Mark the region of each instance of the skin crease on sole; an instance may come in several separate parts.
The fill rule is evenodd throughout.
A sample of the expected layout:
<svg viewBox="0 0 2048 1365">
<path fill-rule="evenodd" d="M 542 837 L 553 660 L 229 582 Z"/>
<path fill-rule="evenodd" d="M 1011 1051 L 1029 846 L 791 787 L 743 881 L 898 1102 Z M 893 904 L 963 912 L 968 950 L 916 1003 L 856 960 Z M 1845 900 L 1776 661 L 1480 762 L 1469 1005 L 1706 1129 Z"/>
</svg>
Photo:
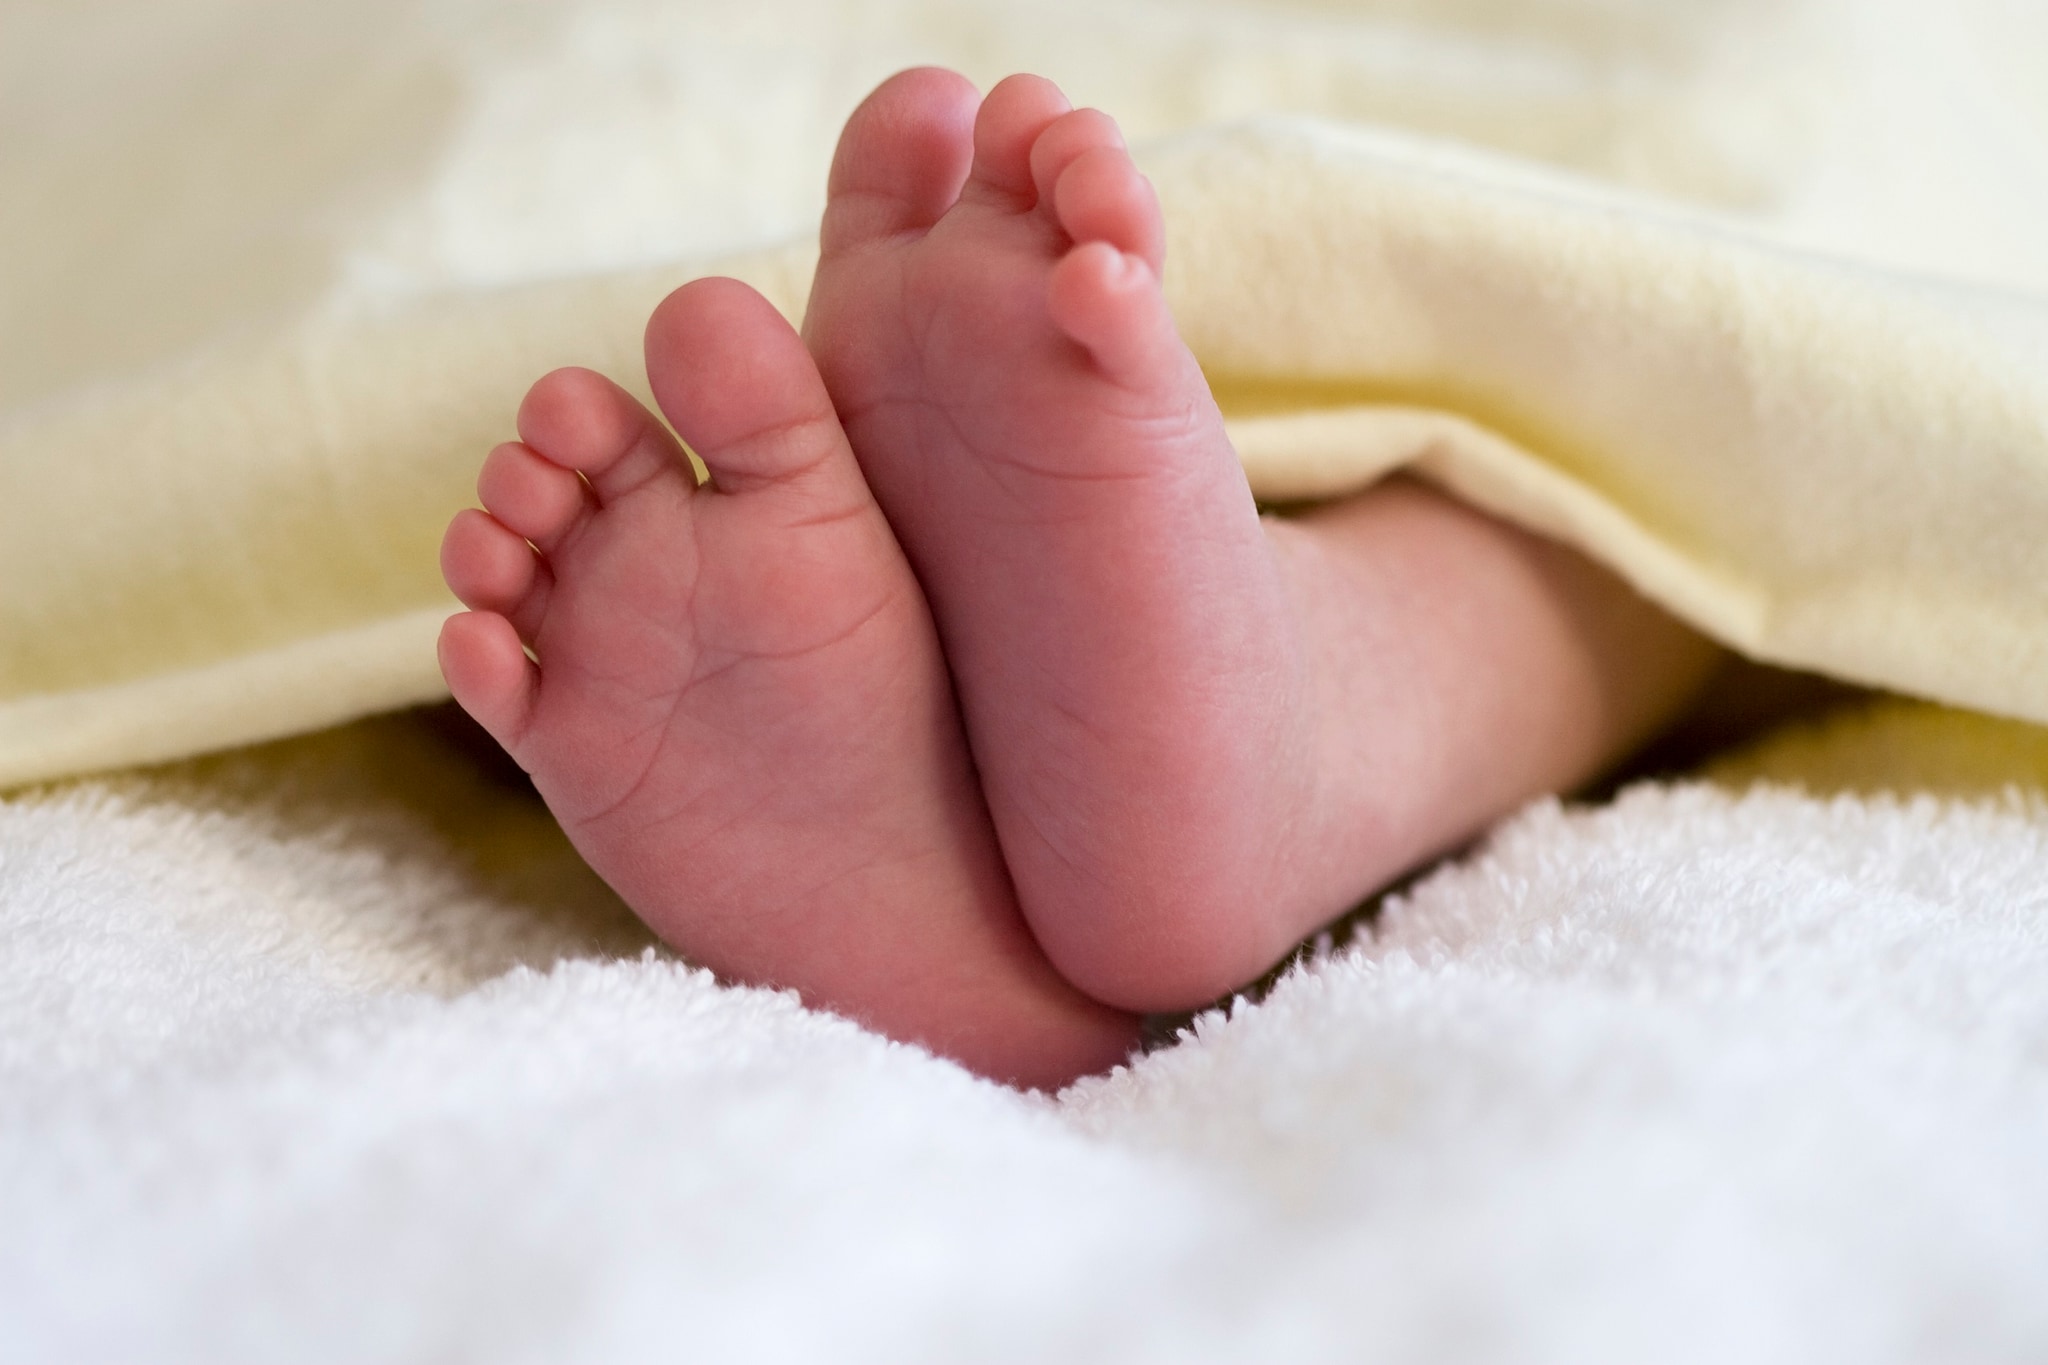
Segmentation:
<svg viewBox="0 0 2048 1365">
<path fill-rule="evenodd" d="M 492 451 L 478 480 L 484 511 L 459 515 L 444 542 L 444 575 L 470 611 L 444 628 L 441 663 L 457 699 L 527 771 L 583 856 L 657 932 L 692 959 L 740 981 L 795 987 L 806 999 L 1015 1083 L 1052 1086 L 1123 1059 L 1136 1039 L 1136 1021 L 1084 997 L 1053 972 L 1020 918 L 974 778 L 926 603 L 862 479 L 800 339 L 762 298 L 732 280 L 701 280 L 676 291 L 655 313 L 648 330 L 649 373 L 665 414 L 712 472 L 698 489 L 675 439 L 622 390 L 591 371 L 556 371 L 534 385 L 519 413 L 521 439 Z"/>
<path fill-rule="evenodd" d="M 925 588 L 956 680 L 981 780 L 1026 917 L 1059 970 L 1096 997 L 1138 1011 L 1196 1007 L 1252 977 L 1362 895 L 1537 792 L 1583 779 L 1651 727 L 1693 684 L 1712 652 L 1613 582 L 1564 563 L 1558 550 L 1405 484 L 1359 498 L 1370 513 L 1263 523 L 1199 367 L 1178 336 L 1161 292 L 1164 234 L 1157 204 L 1106 115 L 1074 109 L 1042 78 L 1010 77 L 982 99 L 953 73 L 916 69 L 889 80 L 850 118 L 836 157 L 805 333 L 864 470 Z M 1614 681 L 1588 659 L 1618 633 L 1639 679 Z M 1358 539 L 1377 533 L 1413 559 L 1396 562 Z M 1508 725 L 1540 728 L 1502 753 Z M 1488 772 L 1465 758 L 1474 745 L 1497 759 Z"/>
<path fill-rule="evenodd" d="M 1015 1084 L 1052 1086 L 1121 1061 L 1137 1041 L 1136 1011 L 1194 1008 L 1248 981 L 1355 900 L 1531 797 L 1585 781 L 1645 739 L 1686 703 L 1713 667 L 1714 650 L 1585 559 L 1402 479 L 1285 522 L 1259 517 L 1206 385 L 1160 294 L 1164 239 L 1157 205 L 1106 115 L 1070 108 L 1047 81 L 1012 77 L 983 100 L 953 73 L 917 69 L 890 79 L 851 117 L 832 171 L 817 278 L 802 338 L 736 281 L 700 280 L 672 294 L 648 324 L 648 370 L 661 411 L 712 472 L 697 488 L 673 436 L 619 388 L 585 370 L 542 378 L 478 480 L 484 510 L 458 516 L 444 544 L 444 575 L 470 610 L 445 628 L 442 665 L 457 699 L 520 762 L 596 871 L 670 943 L 734 980 L 776 985 Z"/>
</svg>

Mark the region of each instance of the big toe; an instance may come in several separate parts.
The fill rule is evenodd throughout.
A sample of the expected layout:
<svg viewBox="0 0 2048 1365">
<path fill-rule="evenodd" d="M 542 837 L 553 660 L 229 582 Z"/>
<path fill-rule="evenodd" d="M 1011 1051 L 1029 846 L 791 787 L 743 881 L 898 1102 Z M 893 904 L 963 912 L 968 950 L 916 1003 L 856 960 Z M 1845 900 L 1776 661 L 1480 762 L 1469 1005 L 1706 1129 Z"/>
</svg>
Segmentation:
<svg viewBox="0 0 2048 1365">
<path fill-rule="evenodd" d="M 735 494 L 766 486 L 804 489 L 838 499 L 866 500 L 867 490 L 816 366 L 799 335 L 764 297 L 737 280 L 707 277 L 680 287 L 659 304 L 646 329 L 646 355 L 650 382 L 665 416 L 708 468 L 715 491 Z"/>
<path fill-rule="evenodd" d="M 975 115 L 981 99 L 971 83 L 955 72 L 926 66 L 894 74 L 866 98 L 850 117 L 838 142 L 828 182 L 828 201 L 821 233 L 821 247 L 827 254 L 866 241 L 931 227 L 956 200 L 972 163 Z"/>
</svg>

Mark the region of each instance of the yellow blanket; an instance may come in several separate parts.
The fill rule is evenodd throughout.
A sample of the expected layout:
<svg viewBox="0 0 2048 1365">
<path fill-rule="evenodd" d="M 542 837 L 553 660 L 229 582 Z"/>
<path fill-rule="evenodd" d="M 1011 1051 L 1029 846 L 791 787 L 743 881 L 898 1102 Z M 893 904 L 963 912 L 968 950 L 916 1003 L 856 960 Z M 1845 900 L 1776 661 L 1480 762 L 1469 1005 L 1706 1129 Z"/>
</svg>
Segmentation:
<svg viewBox="0 0 2048 1365">
<path fill-rule="evenodd" d="M 1948 282 L 1767 239 L 1757 226 L 1493 153 L 1312 119 L 1265 117 L 1156 141 L 1144 157 L 1167 206 L 1172 305 L 1220 394 L 1256 492 L 1273 501 L 1341 495 L 1405 465 L 1492 510 L 1584 548 L 1676 613 L 1746 654 L 1989 712 L 2048 721 L 2048 304 L 2023 288 Z M 436 540 L 531 379 L 555 364 L 591 364 L 639 387 L 638 330 L 654 300 L 692 273 L 735 273 L 799 316 L 809 261 L 801 243 L 784 249 L 495 290 L 448 291 L 377 311 L 334 312 L 206 351 L 194 360 L 29 405 L 0 429 L 0 785 L 161 760 L 297 732 L 442 695 L 431 642 L 451 604 L 436 574 Z M 1665 125 L 1666 157 L 1636 181 L 1685 187 L 1701 155 Z M 1491 111 L 1495 143 L 1540 136 Z"/>
</svg>

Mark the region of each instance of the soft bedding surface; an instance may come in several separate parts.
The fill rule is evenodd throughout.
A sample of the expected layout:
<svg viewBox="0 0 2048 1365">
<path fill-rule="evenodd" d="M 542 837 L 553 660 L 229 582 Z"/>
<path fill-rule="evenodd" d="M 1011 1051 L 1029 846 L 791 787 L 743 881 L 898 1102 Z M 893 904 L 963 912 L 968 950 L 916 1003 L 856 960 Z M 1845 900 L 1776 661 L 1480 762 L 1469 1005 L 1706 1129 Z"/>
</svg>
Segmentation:
<svg viewBox="0 0 2048 1365">
<path fill-rule="evenodd" d="M 2040 512 L 2048 509 L 2048 24 L 2022 3 L 1059 3 L 494 4 L 401 0 L 342 7 L 202 1 L 0 8 L 0 231 L 0 784 L 63 778 L 0 799 L 0 1347 L 9 1358 L 2019 1359 L 2047 1352 L 2048 923 L 2048 743 L 2021 722 L 1881 700 L 1676 781 L 1590 805 L 1537 804 L 1284 976 L 1264 1000 L 1201 1017 L 1172 1045 L 1056 1098 L 1015 1095 L 774 994 L 723 987 L 656 948 L 445 711 L 316 727 L 435 698 L 433 540 L 528 378 L 573 360 L 632 379 L 638 320 L 666 287 L 715 262 L 800 310 L 808 227 L 836 123 L 874 80 L 908 61 L 1043 71 L 1126 119 L 1170 208 L 1174 305 L 1224 397 L 1255 485 L 1274 499 L 1339 493 L 1401 464 L 1602 556 L 1670 607 L 1749 652 L 2010 717 L 2048 717 Z M 303 737 L 127 775 L 78 776 L 293 733 Z"/>
</svg>

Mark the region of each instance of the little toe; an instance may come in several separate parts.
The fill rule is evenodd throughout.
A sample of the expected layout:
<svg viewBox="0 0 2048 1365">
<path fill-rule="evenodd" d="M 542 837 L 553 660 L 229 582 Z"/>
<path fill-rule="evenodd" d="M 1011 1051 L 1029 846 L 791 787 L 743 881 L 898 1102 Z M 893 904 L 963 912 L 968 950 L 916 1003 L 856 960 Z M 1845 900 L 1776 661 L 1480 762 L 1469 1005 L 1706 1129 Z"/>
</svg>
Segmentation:
<svg viewBox="0 0 2048 1365">
<path fill-rule="evenodd" d="M 545 374 L 529 391 L 519 410 L 518 428 L 525 443 L 556 466 L 581 474 L 600 504 L 610 503 L 660 479 L 694 478 L 679 444 L 635 398 L 605 376 L 587 369 L 568 367 Z"/>
<path fill-rule="evenodd" d="M 973 128 L 973 164 L 963 196 L 974 190 L 1007 204 L 1035 204 L 1037 196 L 1032 173 L 1032 148 L 1051 125 L 1071 108 L 1058 86 L 1043 77 L 1021 73 L 1004 79 L 996 85 L 982 103 Z"/>
<path fill-rule="evenodd" d="M 709 469 L 713 489 L 738 494 L 766 485 L 801 486 L 850 507 L 871 499 L 813 359 L 795 329 L 760 294 L 737 280 L 707 277 L 682 286 L 656 307 L 646 333 L 647 369 L 661 410 Z"/>
<path fill-rule="evenodd" d="M 1164 270 L 1164 224 L 1155 193 L 1122 146 L 1098 145 L 1079 151 L 1059 173 L 1052 198 L 1060 226 L 1075 243 L 1104 242 L 1147 263 L 1156 279 Z"/>
<path fill-rule="evenodd" d="M 551 551 L 590 510 L 590 491 L 572 470 L 548 459 L 526 444 L 508 441 L 492 449 L 485 458 L 476 485 L 484 507 L 499 524 L 536 545 L 544 553 Z"/>
<path fill-rule="evenodd" d="M 440 558 L 443 577 L 456 597 L 472 610 L 496 613 L 510 620 L 522 641 L 533 642 L 552 586 L 552 574 L 527 540 L 486 513 L 470 508 L 455 516 L 444 537 Z"/>
<path fill-rule="evenodd" d="M 455 700 L 517 760 L 539 684 L 539 670 L 526 654 L 512 625 L 505 617 L 489 612 L 468 612 L 451 617 L 442 627 L 437 650 L 441 670 Z"/>
<path fill-rule="evenodd" d="M 1120 251 L 1108 242 L 1099 240 L 1076 246 L 1054 268 L 1048 292 L 1048 308 L 1055 324 L 1086 349 L 1111 380 L 1129 386 L 1151 388 L 1158 386 L 1165 366 L 1182 355 L 1184 348 L 1149 264 L 1140 256 Z"/>
<path fill-rule="evenodd" d="M 840 135 L 828 180 L 828 200 L 821 231 L 821 251 L 829 253 L 868 241 L 931 227 L 957 199 L 972 157 L 974 117 L 980 99 L 972 84 L 956 73 L 938 68 L 913 68 L 890 77 L 856 108 Z"/>
</svg>

